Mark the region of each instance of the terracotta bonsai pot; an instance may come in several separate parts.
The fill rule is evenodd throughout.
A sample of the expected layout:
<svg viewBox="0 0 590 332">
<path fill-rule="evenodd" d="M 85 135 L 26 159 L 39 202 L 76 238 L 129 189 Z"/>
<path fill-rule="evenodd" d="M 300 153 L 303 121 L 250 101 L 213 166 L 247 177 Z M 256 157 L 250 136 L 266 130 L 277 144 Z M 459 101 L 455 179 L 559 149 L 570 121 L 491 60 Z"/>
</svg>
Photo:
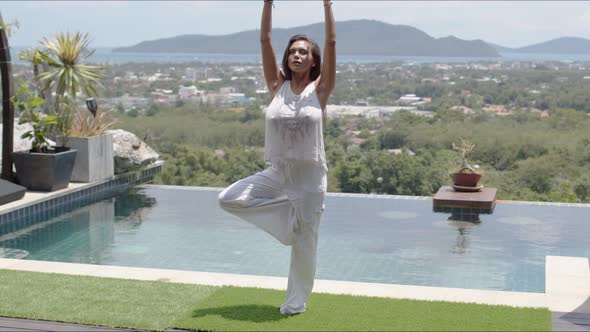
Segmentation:
<svg viewBox="0 0 590 332">
<path fill-rule="evenodd" d="M 454 185 L 458 186 L 469 187 L 476 187 L 482 175 L 477 173 L 451 173 L 450 176 L 452 178 Z"/>
</svg>

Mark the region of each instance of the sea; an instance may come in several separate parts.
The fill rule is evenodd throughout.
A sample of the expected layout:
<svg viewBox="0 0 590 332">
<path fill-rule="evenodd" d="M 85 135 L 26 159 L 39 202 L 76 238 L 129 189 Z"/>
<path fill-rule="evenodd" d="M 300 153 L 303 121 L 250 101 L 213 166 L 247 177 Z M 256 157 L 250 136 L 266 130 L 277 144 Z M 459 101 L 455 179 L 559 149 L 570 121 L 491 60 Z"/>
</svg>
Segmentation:
<svg viewBox="0 0 590 332">
<path fill-rule="evenodd" d="M 359 64 L 378 63 L 449 63 L 502 62 L 545 62 L 549 61 L 566 62 L 590 62 L 590 54 L 538 54 L 516 53 L 501 53 L 501 57 L 441 57 L 419 56 L 395 56 L 373 55 L 338 55 L 337 63 L 355 63 Z M 261 64 L 260 54 L 221 54 L 199 53 L 154 53 L 132 52 L 113 52 L 113 48 L 98 48 L 89 60 L 89 62 L 102 65 L 116 65 L 130 63 L 242 63 Z M 12 47 L 11 56 L 14 64 L 24 64 L 23 61 L 18 60 L 17 55 L 25 47 Z"/>
</svg>

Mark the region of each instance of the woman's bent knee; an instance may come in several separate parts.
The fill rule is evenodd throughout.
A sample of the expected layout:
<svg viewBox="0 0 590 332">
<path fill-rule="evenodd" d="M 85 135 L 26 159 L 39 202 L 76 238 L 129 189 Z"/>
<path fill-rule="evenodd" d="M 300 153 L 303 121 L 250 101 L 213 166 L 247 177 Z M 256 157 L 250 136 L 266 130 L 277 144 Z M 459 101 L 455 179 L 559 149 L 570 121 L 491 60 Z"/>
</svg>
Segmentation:
<svg viewBox="0 0 590 332">
<path fill-rule="evenodd" d="M 229 187 L 220 192 L 218 196 L 218 203 L 221 208 L 225 210 L 229 207 L 229 201 L 230 201 L 227 196 L 227 192 L 229 188 Z"/>
<path fill-rule="evenodd" d="M 226 211 L 231 212 L 230 210 L 242 209 L 248 207 L 248 196 L 241 194 L 235 190 L 231 190 L 233 186 L 232 185 L 221 192 L 218 196 L 218 203 L 221 208 Z"/>
</svg>

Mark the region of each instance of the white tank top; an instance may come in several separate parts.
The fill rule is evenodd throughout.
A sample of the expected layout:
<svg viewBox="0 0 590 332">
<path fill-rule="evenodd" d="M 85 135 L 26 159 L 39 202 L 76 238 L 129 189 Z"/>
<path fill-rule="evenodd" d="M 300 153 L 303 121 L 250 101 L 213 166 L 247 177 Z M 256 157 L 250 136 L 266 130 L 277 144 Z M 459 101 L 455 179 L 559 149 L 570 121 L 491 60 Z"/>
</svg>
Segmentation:
<svg viewBox="0 0 590 332">
<path fill-rule="evenodd" d="M 327 167 L 323 140 L 322 111 L 315 89 L 315 83 L 311 82 L 300 95 L 296 95 L 291 91 L 290 81 L 286 80 L 277 92 L 266 112 L 265 157 L 265 161 L 274 164 L 292 161 L 312 161 L 327 171 Z"/>
</svg>

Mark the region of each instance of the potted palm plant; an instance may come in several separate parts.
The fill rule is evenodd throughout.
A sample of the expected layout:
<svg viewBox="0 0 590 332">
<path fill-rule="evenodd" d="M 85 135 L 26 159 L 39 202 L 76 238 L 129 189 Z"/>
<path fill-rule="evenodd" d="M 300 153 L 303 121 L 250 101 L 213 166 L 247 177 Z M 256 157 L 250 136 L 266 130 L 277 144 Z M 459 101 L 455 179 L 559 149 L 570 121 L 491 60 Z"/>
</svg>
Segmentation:
<svg viewBox="0 0 590 332">
<path fill-rule="evenodd" d="M 482 174 L 477 171 L 475 166 L 470 165 L 467 161 L 467 157 L 475 148 L 476 145 L 461 137 L 459 137 L 460 143 L 452 143 L 453 150 L 457 152 L 461 159 L 461 165 L 458 170 L 449 174 L 453 182 L 453 188 L 458 191 L 479 191 L 484 186 L 479 184 Z"/>
<path fill-rule="evenodd" d="M 112 177 L 114 173 L 112 145 L 112 137 L 102 133 L 110 126 L 106 114 L 88 119 L 76 106 L 76 98 L 81 90 L 88 97 L 97 96 L 96 87 L 101 86 L 102 76 L 99 72 L 105 68 L 84 63 L 96 50 L 88 50 L 90 39 L 88 34 L 76 33 L 62 33 L 50 39 L 44 38 L 41 44 L 44 48 L 40 56 L 49 69 L 35 77 L 43 86 L 43 91 L 55 89 L 55 113 L 57 117 L 57 130 L 59 134 L 56 138 L 58 145 L 78 150 L 71 181 L 92 182 Z"/>
<path fill-rule="evenodd" d="M 91 40 L 88 35 L 79 32 L 73 33 L 59 33 L 51 39 L 45 38 L 40 42 L 44 49 L 39 53 L 43 63 L 47 65 L 48 69 L 34 78 L 43 85 L 42 91 L 50 91 L 53 87 L 55 91 L 54 113 L 57 117 L 57 132 L 63 137 L 60 141 L 65 147 L 72 123 L 72 112 L 78 95 L 81 90 L 89 97 L 97 95 L 96 87 L 102 86 L 100 81 L 103 77 L 100 72 L 104 67 L 84 63 L 96 50 L 87 50 Z"/>
<path fill-rule="evenodd" d="M 43 99 L 34 96 L 26 82 L 21 81 L 21 87 L 15 96 L 10 99 L 20 113 L 19 124 L 29 123 L 33 128 L 22 134 L 21 139 L 31 139 L 33 147 L 29 150 L 13 152 L 12 155 L 16 170 L 17 181 L 23 186 L 30 190 L 51 191 L 62 189 L 68 186 L 72 172 L 77 150 L 71 149 L 64 151 L 57 151 L 48 145 L 47 135 L 51 127 L 58 124 L 56 116 L 45 114 L 38 109 L 44 103 Z"/>
</svg>

